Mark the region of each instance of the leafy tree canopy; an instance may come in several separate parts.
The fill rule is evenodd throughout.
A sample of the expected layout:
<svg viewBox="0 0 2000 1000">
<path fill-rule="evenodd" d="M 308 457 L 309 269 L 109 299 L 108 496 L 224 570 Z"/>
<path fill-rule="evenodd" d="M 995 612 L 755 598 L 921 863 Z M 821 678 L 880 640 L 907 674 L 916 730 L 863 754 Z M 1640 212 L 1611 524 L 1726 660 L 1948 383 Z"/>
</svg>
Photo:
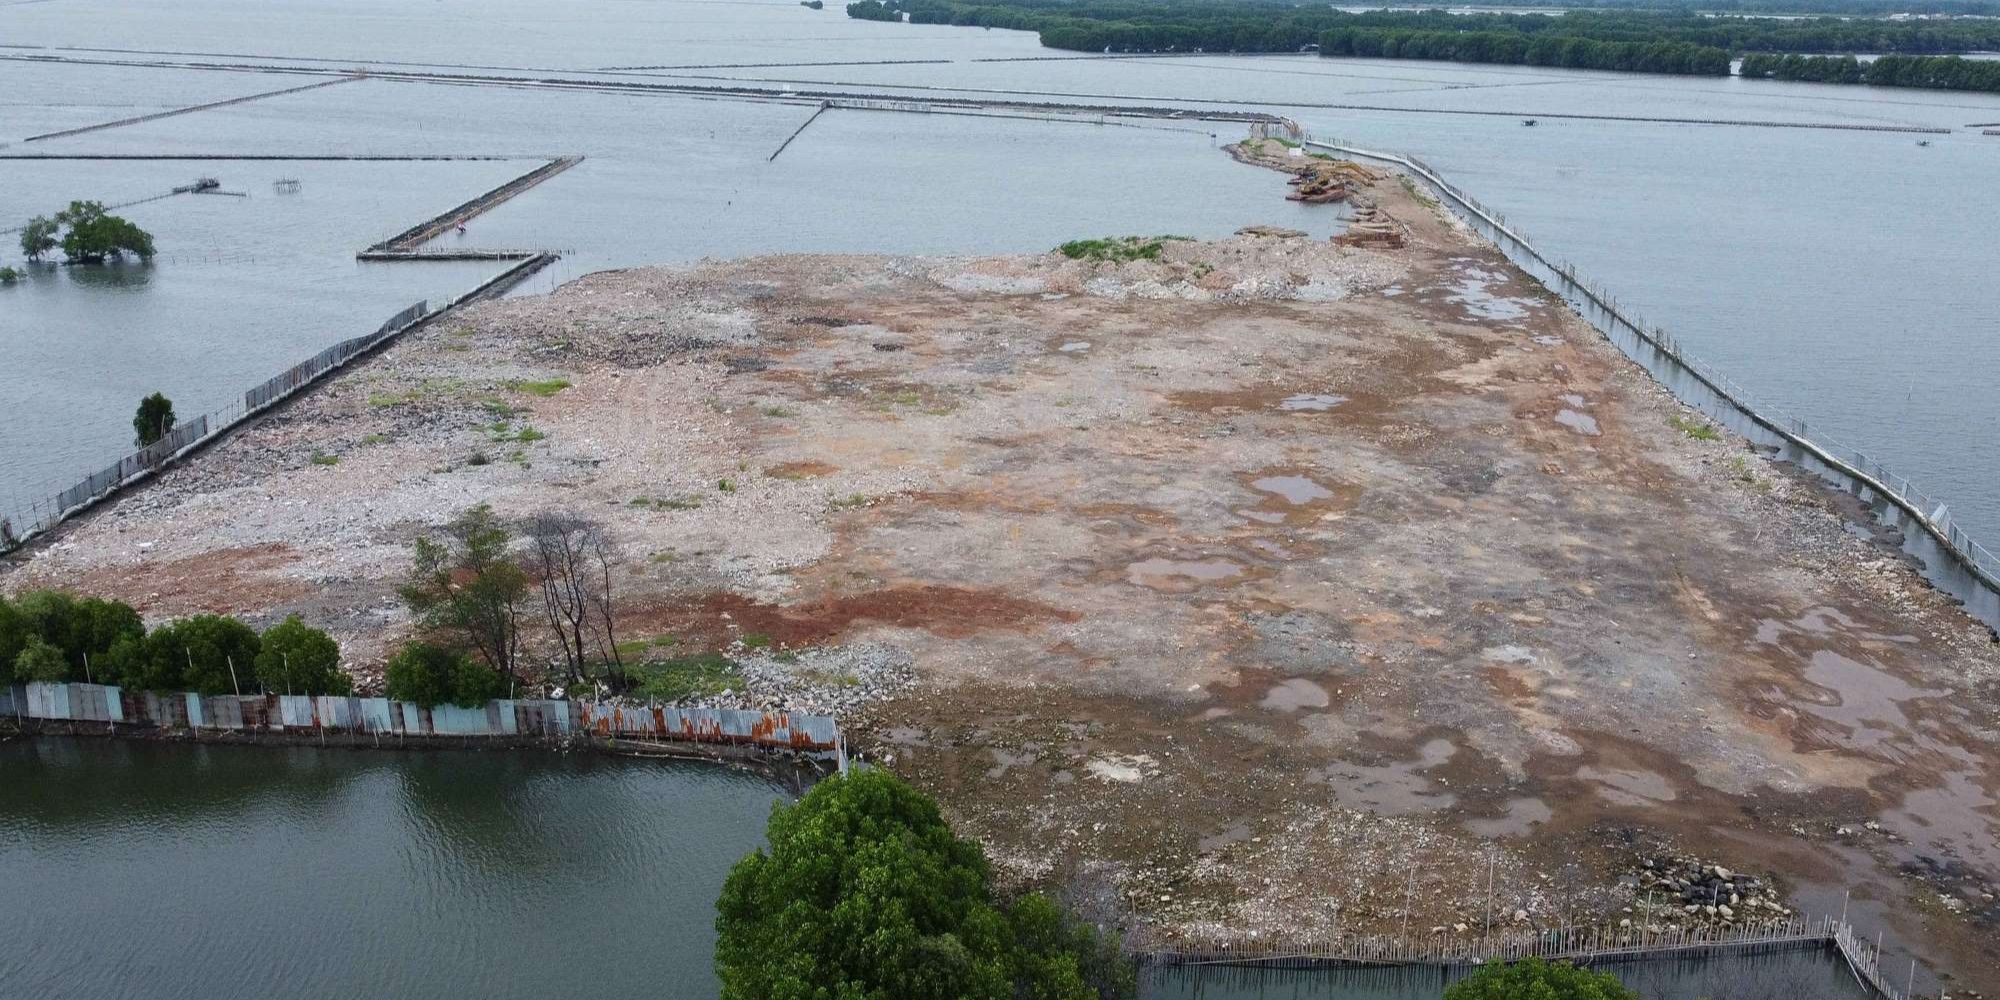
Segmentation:
<svg viewBox="0 0 2000 1000">
<path fill-rule="evenodd" d="M 1626 987 L 1613 974 L 1578 968 L 1568 963 L 1550 963 L 1540 959 L 1533 958 L 1511 963 L 1487 965 L 1445 990 L 1442 1000 L 1640 1000 L 1639 994 Z"/>
<path fill-rule="evenodd" d="M 726 1000 L 1014 1000 L 1093 1000 L 1134 995 L 1131 968 L 1089 930 L 1071 927 L 1047 900 L 1030 896 L 1008 911 L 995 903 L 989 894 L 987 862 L 979 845 L 953 835 L 934 802 L 885 771 L 868 770 L 822 781 L 796 805 L 775 807 L 767 828 L 768 845 L 736 864 L 718 901 L 716 965 Z"/>
<path fill-rule="evenodd" d="M 37 216 L 26 223 L 19 233 L 19 245 L 23 254 L 30 260 L 37 260 L 58 246 L 59 227 L 55 221 L 45 216 Z"/>
<path fill-rule="evenodd" d="M 265 688 L 275 693 L 315 695 L 347 695 L 353 692 L 352 680 L 340 667 L 340 650 L 337 642 L 324 631 L 305 625 L 297 614 L 264 631 L 255 663 L 257 676 Z"/>
<path fill-rule="evenodd" d="M 94 201 L 73 201 L 67 208 L 57 213 L 53 220 L 66 229 L 59 244 L 65 256 L 71 262 L 97 262 L 130 254 L 143 259 L 150 259 L 155 252 L 152 236 L 124 218 L 106 213 L 102 204 Z"/>
<path fill-rule="evenodd" d="M 497 671 L 454 650 L 422 642 L 414 642 L 405 646 L 388 663 L 386 669 L 386 696 L 393 700 L 412 702 L 426 708 L 448 703 L 470 708 L 507 695 L 507 684 Z"/>
<path fill-rule="evenodd" d="M 172 401 L 161 393 L 155 392 L 141 400 L 133 419 L 136 446 L 144 447 L 152 444 L 160 439 L 175 426 L 176 418 Z"/>
<path fill-rule="evenodd" d="M 154 690 L 192 690 L 206 695 L 257 691 L 255 664 L 262 643 L 256 631 L 234 618 L 204 614 L 175 622 L 146 634 L 135 677 L 126 679 L 126 686 Z"/>
</svg>

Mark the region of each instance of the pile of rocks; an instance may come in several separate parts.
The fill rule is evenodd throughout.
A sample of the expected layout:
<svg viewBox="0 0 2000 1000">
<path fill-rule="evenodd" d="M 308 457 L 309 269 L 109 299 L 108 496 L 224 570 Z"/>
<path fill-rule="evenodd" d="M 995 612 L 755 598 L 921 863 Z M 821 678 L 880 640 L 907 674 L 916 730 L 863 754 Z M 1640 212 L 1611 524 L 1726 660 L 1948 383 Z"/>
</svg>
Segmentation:
<svg viewBox="0 0 2000 1000">
<path fill-rule="evenodd" d="M 1777 901 L 1775 889 L 1764 879 L 1689 857 L 1644 858 L 1639 869 L 1626 875 L 1637 897 L 1645 901 L 1658 918 L 1688 923 L 1755 924 L 1790 917 L 1794 911 Z M 1680 910 L 1680 918 L 1672 916 L 1674 907 Z"/>
</svg>

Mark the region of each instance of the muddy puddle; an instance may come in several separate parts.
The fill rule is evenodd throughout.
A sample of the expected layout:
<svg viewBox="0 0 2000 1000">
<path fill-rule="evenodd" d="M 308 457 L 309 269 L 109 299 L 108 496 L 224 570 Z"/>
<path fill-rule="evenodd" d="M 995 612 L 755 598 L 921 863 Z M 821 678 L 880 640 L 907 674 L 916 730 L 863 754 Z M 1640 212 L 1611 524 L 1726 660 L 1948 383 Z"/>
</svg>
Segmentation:
<svg viewBox="0 0 2000 1000">
<path fill-rule="evenodd" d="M 1290 412 L 1322 412 L 1333 408 L 1347 401 L 1347 397 L 1341 395 L 1328 393 L 1299 393 L 1287 397 L 1279 401 L 1278 410 Z"/>
<path fill-rule="evenodd" d="M 1126 575 L 1130 583 L 1156 589 L 1185 589 L 1206 584 L 1229 580 L 1241 576 L 1245 570 L 1244 565 L 1225 558 L 1216 557 L 1200 559 L 1175 559 L 1157 557 L 1130 564 Z"/>
<path fill-rule="evenodd" d="M 1306 772 L 1307 783 L 1326 785 L 1333 803 L 1341 807 L 1384 815 L 1397 816 L 1448 809 L 1456 804 L 1458 796 L 1421 773 L 1449 762 L 1458 750 L 1448 739 L 1434 738 L 1420 745 L 1416 759 L 1369 765 L 1342 761 Z"/>
<path fill-rule="evenodd" d="M 1307 709 L 1322 709 L 1331 705 L 1331 698 L 1325 687 L 1318 683 L 1304 678 L 1291 678 L 1275 684 L 1266 691 L 1260 703 L 1266 709 L 1284 712 L 1295 712 Z"/>
</svg>

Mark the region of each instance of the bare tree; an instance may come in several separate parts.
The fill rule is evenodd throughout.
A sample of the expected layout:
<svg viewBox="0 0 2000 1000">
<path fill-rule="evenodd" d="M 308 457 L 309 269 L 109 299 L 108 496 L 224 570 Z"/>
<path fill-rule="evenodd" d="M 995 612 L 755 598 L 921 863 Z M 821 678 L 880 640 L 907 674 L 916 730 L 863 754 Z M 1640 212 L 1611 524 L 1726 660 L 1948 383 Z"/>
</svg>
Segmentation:
<svg viewBox="0 0 2000 1000">
<path fill-rule="evenodd" d="M 525 574 L 509 553 L 511 537 L 507 528 L 483 503 L 463 513 L 445 526 L 441 537 L 423 536 L 414 541 L 412 568 L 400 594 L 426 628 L 451 633 L 473 649 L 506 679 L 517 679 L 515 668 L 519 650 L 519 616 L 528 585 Z"/>
<path fill-rule="evenodd" d="M 573 515 L 549 512 L 535 516 L 526 527 L 531 546 L 529 571 L 539 582 L 544 615 L 561 648 L 570 678 L 584 679 L 592 662 L 592 650 L 608 667 L 614 683 L 622 681 L 623 669 L 615 641 L 609 547 L 601 525 Z"/>
</svg>

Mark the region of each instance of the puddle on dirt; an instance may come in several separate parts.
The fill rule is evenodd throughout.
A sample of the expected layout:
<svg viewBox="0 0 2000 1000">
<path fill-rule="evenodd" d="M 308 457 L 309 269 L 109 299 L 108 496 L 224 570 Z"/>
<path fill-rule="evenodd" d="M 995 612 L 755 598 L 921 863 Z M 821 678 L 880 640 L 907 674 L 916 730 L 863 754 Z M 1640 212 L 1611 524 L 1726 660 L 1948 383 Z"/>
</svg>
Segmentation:
<svg viewBox="0 0 2000 1000">
<path fill-rule="evenodd" d="M 892 727 L 880 731 L 879 735 L 883 741 L 896 745 L 916 747 L 928 746 L 927 734 L 924 730 L 912 727 Z"/>
<path fill-rule="evenodd" d="M 1596 417 L 1564 407 L 1554 417 L 1555 422 L 1580 434 L 1591 436 L 1599 436 L 1601 432 Z"/>
<path fill-rule="evenodd" d="M 1327 707 L 1331 702 L 1330 696 L 1324 687 L 1317 683 L 1303 678 L 1293 678 L 1281 682 L 1268 689 L 1261 702 L 1263 707 L 1277 711 L 1291 712 L 1310 708 L 1315 709 Z"/>
<path fill-rule="evenodd" d="M 1387 815 L 1404 815 L 1450 808 L 1457 802 L 1456 794 L 1436 788 L 1433 782 L 1418 773 L 1448 762 L 1458 749 L 1448 739 L 1436 738 L 1423 743 L 1416 760 L 1376 765 L 1363 765 L 1339 762 L 1305 773 L 1308 783 L 1323 783 L 1328 785 L 1335 803 L 1343 807 Z"/>
<path fill-rule="evenodd" d="M 1076 353 L 1086 351 L 1092 347 L 1091 343 L 1086 341 L 1070 341 L 1062 344 L 1058 347 L 1058 351 L 1066 353 Z"/>
<path fill-rule="evenodd" d="M 1234 844 L 1245 842 L 1252 838 L 1247 824 L 1239 823 L 1216 834 L 1200 838 L 1198 842 L 1198 850 L 1203 853 L 1212 853 Z"/>
<path fill-rule="evenodd" d="M 1475 266 L 1462 266 L 1459 271 L 1462 280 L 1447 288 L 1446 301 L 1459 306 L 1468 316 L 1486 320 L 1509 321 L 1527 318 L 1530 301 L 1496 294 L 1491 288 L 1507 281 L 1506 272 Z"/>
<path fill-rule="evenodd" d="M 1347 397 L 1329 393 L 1316 394 L 1308 393 L 1300 393 L 1285 398 L 1278 403 L 1278 408 L 1283 411 L 1326 411 L 1347 401 Z"/>
<path fill-rule="evenodd" d="M 1531 649 L 1517 645 L 1502 645 L 1484 648 L 1481 652 L 1481 657 L 1491 662 L 1511 664 L 1530 664 L 1536 662 L 1537 656 Z"/>
<path fill-rule="evenodd" d="M 1034 753 L 1025 751 L 1016 753 L 998 748 L 989 748 L 989 752 L 995 761 L 995 765 L 986 772 L 987 779 L 996 779 L 1004 776 L 1010 768 L 1033 764 L 1037 758 Z"/>
<path fill-rule="evenodd" d="M 1538 335 L 1530 339 L 1536 344 L 1543 346 L 1556 346 L 1562 343 L 1562 338 L 1549 335 Z"/>
<path fill-rule="evenodd" d="M 1664 776 L 1649 770 L 1586 766 L 1576 770 L 1576 776 L 1597 786 L 1595 790 L 1601 797 L 1616 805 L 1634 807 L 1644 807 L 1675 801 L 1678 797 L 1669 780 Z"/>
<path fill-rule="evenodd" d="M 1154 588 L 1196 585 L 1229 579 L 1243 573 L 1244 567 L 1238 563 L 1224 558 L 1213 558 L 1194 560 L 1177 560 L 1158 557 L 1131 564 L 1128 568 L 1128 579 L 1131 583 Z"/>
<path fill-rule="evenodd" d="M 1100 780 L 1118 783 L 1139 783 L 1149 771 L 1156 771 L 1156 763 L 1151 756 L 1142 754 L 1136 755 L 1108 754 L 1086 762 L 1086 770 Z"/>
<path fill-rule="evenodd" d="M 1290 504 L 1301 505 L 1332 498 L 1335 493 L 1308 477 L 1296 475 L 1258 477 L 1250 482 L 1253 488 L 1281 497 Z"/>
<path fill-rule="evenodd" d="M 1537 797 L 1508 799 L 1502 816 L 1496 817 L 1467 819 L 1463 825 L 1477 836 L 1499 838 L 1524 836 L 1531 832 L 1534 827 L 1548 821 L 1553 815 L 1551 808 L 1541 799 Z"/>
</svg>

